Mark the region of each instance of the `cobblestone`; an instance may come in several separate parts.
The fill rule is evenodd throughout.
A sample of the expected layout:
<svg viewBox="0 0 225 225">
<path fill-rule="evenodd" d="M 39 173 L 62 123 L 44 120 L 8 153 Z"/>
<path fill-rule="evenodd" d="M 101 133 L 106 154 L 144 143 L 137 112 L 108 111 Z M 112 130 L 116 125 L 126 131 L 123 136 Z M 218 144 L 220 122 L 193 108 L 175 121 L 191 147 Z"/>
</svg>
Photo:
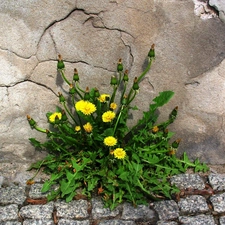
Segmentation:
<svg viewBox="0 0 225 225">
<path fill-rule="evenodd" d="M 104 225 L 190 225 L 225 225 L 225 194 L 224 175 L 215 173 L 208 176 L 208 183 L 204 183 L 207 179 L 202 179 L 199 174 L 184 174 L 175 176 L 171 178 L 171 183 L 176 185 L 181 188 L 181 193 L 185 193 L 170 200 L 163 200 L 156 202 L 151 202 L 147 205 L 141 205 L 134 207 L 129 203 L 123 203 L 115 209 L 111 211 L 109 208 L 105 208 L 100 198 L 93 198 L 89 201 L 84 199 L 76 200 L 67 203 L 63 200 L 59 200 L 41 205 L 32 205 L 30 201 L 26 202 L 26 198 L 37 199 L 41 199 L 46 197 L 46 193 L 41 192 L 42 185 L 37 183 L 28 188 L 14 185 L 9 187 L 0 187 L 0 225 L 39 225 L 43 224 L 50 225 Z M 214 192 L 207 192 L 205 185 L 211 186 Z"/>
</svg>

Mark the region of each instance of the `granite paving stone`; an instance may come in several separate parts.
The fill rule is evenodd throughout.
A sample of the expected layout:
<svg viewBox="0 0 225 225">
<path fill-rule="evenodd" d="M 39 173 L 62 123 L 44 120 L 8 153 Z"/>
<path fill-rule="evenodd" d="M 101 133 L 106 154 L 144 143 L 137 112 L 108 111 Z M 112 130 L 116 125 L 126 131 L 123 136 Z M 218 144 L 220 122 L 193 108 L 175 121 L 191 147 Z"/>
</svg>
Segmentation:
<svg viewBox="0 0 225 225">
<path fill-rule="evenodd" d="M 41 192 L 41 190 L 43 186 L 43 184 L 38 183 L 34 183 L 36 184 L 31 185 L 29 193 L 29 197 L 34 199 L 37 198 L 42 198 L 47 197 L 47 196 L 49 192 Z"/>
<path fill-rule="evenodd" d="M 179 214 L 179 209 L 177 203 L 173 200 L 167 200 L 163 201 L 157 202 L 154 204 L 154 208 L 157 212 L 160 220 L 169 220 L 178 218 Z"/>
<path fill-rule="evenodd" d="M 211 173 L 210 175 L 209 173 L 208 179 L 211 186 L 212 186 L 213 190 L 218 191 L 224 191 L 225 189 L 225 174 L 217 174 Z"/>
<path fill-rule="evenodd" d="M 83 199 L 79 200 L 75 200 L 68 203 L 62 200 L 58 200 L 55 204 L 55 207 L 57 211 L 57 216 L 60 218 L 74 219 L 77 218 L 86 218 L 89 216 L 88 213 L 87 208 L 88 210 L 88 203 L 86 200 L 82 200 Z"/>
<path fill-rule="evenodd" d="M 44 225 L 42 224 L 47 225 L 55 225 L 52 219 L 45 219 L 39 220 L 33 219 L 29 219 L 24 221 L 23 220 L 23 225 Z"/>
<path fill-rule="evenodd" d="M 165 221 L 159 221 L 158 220 L 157 225 L 178 225 L 178 223 L 173 221 L 169 222 Z"/>
<path fill-rule="evenodd" d="M 175 185 L 180 189 L 185 189 L 189 188 L 201 190 L 205 188 L 205 185 L 203 179 L 197 174 L 178 174 L 180 175 L 175 175 L 171 177 L 170 182 Z"/>
<path fill-rule="evenodd" d="M 183 225 L 216 225 L 213 217 L 214 216 L 208 215 L 201 214 L 203 215 L 191 216 L 193 217 L 189 216 L 183 216 L 179 217 L 179 222 Z"/>
<path fill-rule="evenodd" d="M 15 220 L 18 218 L 18 205 L 14 204 L 9 204 L 11 205 L 4 206 L 0 206 L 0 221 Z"/>
<path fill-rule="evenodd" d="M 210 200 L 213 206 L 214 211 L 218 213 L 222 213 L 225 212 L 225 193 L 221 193 L 223 194 L 217 194 L 210 197 Z"/>
<path fill-rule="evenodd" d="M 115 220 L 106 220 L 99 223 L 98 225 L 135 225 L 135 222 L 133 221 L 128 221 L 113 219 Z"/>
<path fill-rule="evenodd" d="M 26 199 L 25 191 L 25 187 L 13 185 L 5 188 L 0 188 L 0 203 L 3 204 L 23 204 Z"/>
<path fill-rule="evenodd" d="M 209 208 L 207 204 L 206 200 L 203 196 L 197 195 L 193 195 L 185 198 L 180 199 L 179 203 L 178 201 L 178 206 L 182 215 L 189 214 L 194 214 L 198 213 L 198 214 L 206 212 L 210 211 L 209 210 Z"/>
<path fill-rule="evenodd" d="M 93 219 L 96 219 L 110 217 L 115 217 L 119 215 L 119 213 L 120 213 L 118 208 L 115 209 L 111 211 L 109 208 L 105 208 L 103 202 L 102 203 L 101 199 L 97 198 L 93 198 L 91 201 L 92 205 L 92 213 Z"/>
<path fill-rule="evenodd" d="M 122 216 L 121 218 L 125 220 L 138 220 L 138 219 L 155 221 L 157 219 L 157 215 L 155 211 L 151 210 L 147 205 L 138 205 L 137 207 L 133 207 L 132 205 L 128 203 L 124 203 L 123 205 L 123 209 Z"/>
<path fill-rule="evenodd" d="M 0 225 L 22 225 L 22 223 L 21 222 L 13 221 L 8 221 L 6 222 L 0 222 Z"/>
<path fill-rule="evenodd" d="M 59 219 L 58 225 L 89 225 L 90 224 L 89 220 L 84 220 L 80 221 L 76 220 L 64 219 Z"/>
<path fill-rule="evenodd" d="M 220 225 L 225 225 L 225 216 L 221 216 L 223 217 L 220 217 L 219 221 L 220 223 Z"/>
<path fill-rule="evenodd" d="M 53 202 L 50 202 L 44 205 L 28 205 L 21 208 L 19 212 L 22 218 L 35 219 L 50 219 L 52 218 L 53 208 Z"/>
</svg>

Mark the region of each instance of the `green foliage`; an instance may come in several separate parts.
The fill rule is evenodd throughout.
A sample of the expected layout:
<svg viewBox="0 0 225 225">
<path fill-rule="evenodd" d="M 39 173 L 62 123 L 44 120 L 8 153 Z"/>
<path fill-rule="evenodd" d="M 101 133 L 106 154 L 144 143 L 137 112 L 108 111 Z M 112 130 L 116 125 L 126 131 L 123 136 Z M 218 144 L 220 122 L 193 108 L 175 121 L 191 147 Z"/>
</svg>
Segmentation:
<svg viewBox="0 0 225 225">
<path fill-rule="evenodd" d="M 177 187 L 171 186 L 168 179 L 173 175 L 185 172 L 187 168 L 192 167 L 197 171 L 207 171 L 207 166 L 200 163 L 198 159 L 191 163 L 186 154 L 180 159 L 175 156 L 180 140 L 170 141 L 174 133 L 169 131 L 167 127 L 175 120 L 178 108 L 174 108 L 165 122 L 157 124 L 158 114 L 158 109 L 166 104 L 175 94 L 171 91 L 163 91 L 154 99 L 147 112 L 143 112 L 143 116 L 133 128 L 129 129 L 127 125 L 128 114 L 130 109 L 138 109 L 131 105 L 138 91 L 141 80 L 149 70 L 153 59 L 154 48 L 152 46 L 147 67 L 139 77 L 134 79 L 133 86 L 127 91 L 128 71 L 123 72 L 123 66 L 120 58 L 118 65 L 117 77 L 111 77 L 112 94 L 102 94 L 95 88 L 83 90 L 80 86 L 78 73 L 75 68 L 73 82 L 69 82 L 64 73 L 65 66 L 60 55 L 58 63 L 58 70 L 69 87 L 69 101 L 75 107 L 70 111 L 64 96 L 59 92 L 59 100 L 62 106 L 57 108 L 55 112 L 49 112 L 45 114 L 52 129 L 48 130 L 38 127 L 36 122 L 29 116 L 27 116 L 31 128 L 47 134 L 47 142 L 41 143 L 34 138 L 30 138 L 31 143 L 38 149 L 48 151 L 46 158 L 31 165 L 30 169 L 40 170 L 43 166 L 45 172 L 51 175 L 50 179 L 45 182 L 42 189 L 43 193 L 49 191 L 48 200 L 52 200 L 56 198 L 62 198 L 69 202 L 78 194 L 78 189 L 85 196 L 90 197 L 94 193 L 101 195 L 107 207 L 114 208 L 123 201 L 131 202 L 135 205 L 147 203 L 148 198 L 155 200 L 162 197 L 171 198 L 172 194 L 179 191 Z M 118 88 L 122 89 L 121 97 L 117 98 Z"/>
</svg>

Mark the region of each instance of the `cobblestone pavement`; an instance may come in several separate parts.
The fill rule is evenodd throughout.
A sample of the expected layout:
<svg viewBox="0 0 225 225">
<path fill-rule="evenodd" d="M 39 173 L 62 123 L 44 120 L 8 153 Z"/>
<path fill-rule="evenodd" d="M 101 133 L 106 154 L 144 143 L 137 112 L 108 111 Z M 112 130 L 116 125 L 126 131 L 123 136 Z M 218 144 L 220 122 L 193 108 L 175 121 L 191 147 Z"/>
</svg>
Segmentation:
<svg viewBox="0 0 225 225">
<path fill-rule="evenodd" d="M 173 200 L 164 200 L 156 202 L 150 202 L 149 205 L 141 205 L 136 208 L 126 202 L 112 211 L 103 207 L 102 201 L 98 198 L 94 198 L 90 201 L 82 199 L 73 201 L 69 203 L 59 200 L 43 204 L 31 204 L 32 200 L 47 197 L 40 191 L 42 186 L 39 182 L 27 187 L 14 185 L 0 188 L 0 225 L 36 225 L 43 224 L 52 225 L 56 224 L 61 225 L 147 225 L 176 225 L 180 224 L 191 225 L 225 225 L 225 174 L 210 173 L 209 175 L 189 174 L 176 175 L 171 178 L 171 183 L 177 185 L 181 190 L 180 194 L 176 196 Z"/>
</svg>

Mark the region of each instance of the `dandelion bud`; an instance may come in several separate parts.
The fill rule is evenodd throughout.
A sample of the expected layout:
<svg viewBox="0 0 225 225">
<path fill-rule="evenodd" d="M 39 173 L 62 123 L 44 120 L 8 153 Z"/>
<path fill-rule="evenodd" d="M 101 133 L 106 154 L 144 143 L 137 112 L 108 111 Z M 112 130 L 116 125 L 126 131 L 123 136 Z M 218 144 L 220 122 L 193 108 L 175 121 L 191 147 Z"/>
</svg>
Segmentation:
<svg viewBox="0 0 225 225">
<path fill-rule="evenodd" d="M 27 115 L 27 119 L 32 129 L 36 126 L 36 121 L 32 119 L 29 115 Z"/>
<path fill-rule="evenodd" d="M 84 100 L 89 100 L 90 98 L 89 88 L 87 86 L 84 96 Z"/>
<path fill-rule="evenodd" d="M 177 149 L 180 143 L 181 139 L 178 139 L 172 143 L 172 148 L 173 148 Z"/>
<path fill-rule="evenodd" d="M 119 59 L 117 67 L 117 71 L 119 72 L 124 70 L 123 69 L 122 59 Z"/>
<path fill-rule="evenodd" d="M 71 84 L 70 85 L 69 93 L 72 94 L 70 95 L 75 94 L 76 90 L 74 86 Z"/>
<path fill-rule="evenodd" d="M 151 48 L 148 54 L 148 57 L 153 58 L 155 58 L 155 49 L 154 51 L 155 44 L 152 44 Z"/>
<path fill-rule="evenodd" d="M 118 83 L 117 79 L 114 75 L 113 77 L 112 75 L 110 84 L 113 85 L 117 85 Z"/>
<path fill-rule="evenodd" d="M 125 94 L 124 96 L 121 103 L 123 105 L 127 105 L 127 96 Z"/>
<path fill-rule="evenodd" d="M 124 82 L 128 82 L 129 78 L 128 77 L 128 70 L 125 70 L 124 74 L 123 79 Z"/>
<path fill-rule="evenodd" d="M 165 129 L 163 133 L 163 137 L 166 138 L 168 137 L 168 134 L 169 130 L 167 129 Z"/>
<path fill-rule="evenodd" d="M 99 90 L 96 88 L 95 89 L 94 96 L 97 98 L 101 97 L 100 96 Z"/>
<path fill-rule="evenodd" d="M 63 111 L 60 113 L 62 113 L 62 117 L 61 120 L 63 121 L 67 121 L 68 119 L 68 118 L 66 114 L 65 110 L 61 110 Z"/>
<path fill-rule="evenodd" d="M 65 97 L 61 94 L 63 93 L 58 92 L 59 98 L 60 103 L 61 102 L 65 102 Z"/>
<path fill-rule="evenodd" d="M 76 82 L 80 81 L 79 80 L 79 77 L 77 69 L 75 67 L 74 72 L 73 80 Z"/>
<path fill-rule="evenodd" d="M 169 119 L 173 121 L 176 119 L 177 114 L 178 110 L 178 106 L 176 106 L 172 111 L 169 116 Z"/>
<path fill-rule="evenodd" d="M 135 89 L 135 91 L 139 89 L 138 80 L 136 76 L 134 80 L 133 87 L 132 87 L 134 91 Z"/>
<path fill-rule="evenodd" d="M 57 69 L 64 69 L 65 67 L 64 63 L 60 54 L 59 53 L 58 58 Z"/>
</svg>

